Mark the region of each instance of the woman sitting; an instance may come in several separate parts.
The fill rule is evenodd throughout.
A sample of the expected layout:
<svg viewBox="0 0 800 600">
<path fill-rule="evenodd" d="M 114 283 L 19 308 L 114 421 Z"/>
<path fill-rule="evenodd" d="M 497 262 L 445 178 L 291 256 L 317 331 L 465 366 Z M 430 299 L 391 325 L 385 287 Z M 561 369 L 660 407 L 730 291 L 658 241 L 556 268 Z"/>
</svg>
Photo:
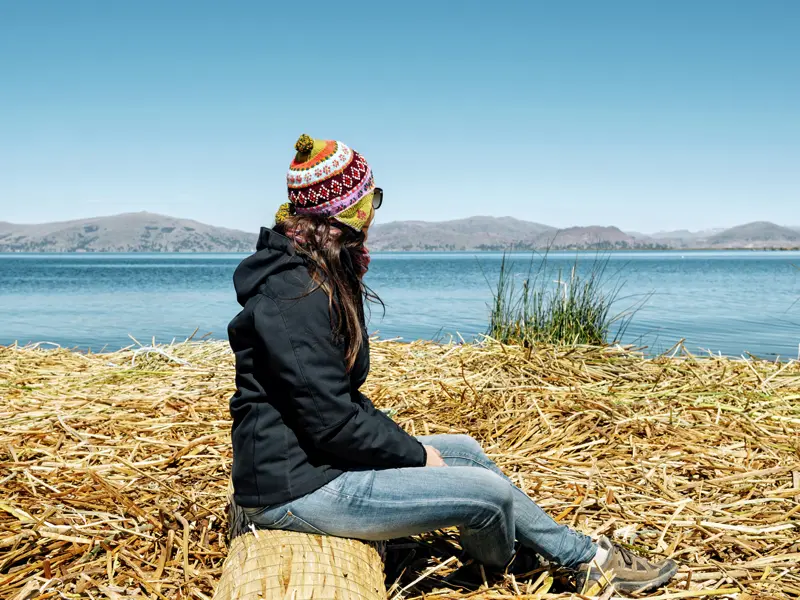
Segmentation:
<svg viewBox="0 0 800 600">
<path fill-rule="evenodd" d="M 229 339 L 236 358 L 236 392 L 231 400 L 234 498 L 256 526 L 367 540 L 387 540 L 450 527 L 460 528 L 462 547 L 475 559 L 488 566 L 502 568 L 513 558 L 515 542 L 555 563 L 575 570 L 579 590 L 597 593 L 610 583 L 621 592 L 647 591 L 666 583 L 677 571 L 673 560 L 651 563 L 601 537 L 597 541 L 557 523 L 506 478 L 474 439 L 464 435 L 410 436 L 359 392 L 369 372 L 369 345 L 364 316 L 364 301 L 375 298 L 362 281 L 370 261 L 366 246 L 369 228 L 384 197 L 365 158 L 339 141 L 316 141 L 304 135 L 296 144 L 297 153 L 287 175 L 289 201 L 278 213 L 275 228 L 261 230 L 256 252 L 241 263 L 233 279 L 242 310 L 229 324 Z"/>
</svg>

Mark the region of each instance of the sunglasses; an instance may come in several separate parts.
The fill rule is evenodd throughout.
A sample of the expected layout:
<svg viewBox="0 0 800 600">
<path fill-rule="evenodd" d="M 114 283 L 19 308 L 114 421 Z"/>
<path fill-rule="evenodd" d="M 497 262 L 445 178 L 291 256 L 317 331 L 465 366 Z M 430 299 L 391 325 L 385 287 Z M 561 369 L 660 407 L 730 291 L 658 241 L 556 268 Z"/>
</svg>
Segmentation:
<svg viewBox="0 0 800 600">
<path fill-rule="evenodd" d="M 373 192 L 373 196 L 372 203 L 373 209 L 377 210 L 381 207 L 383 200 L 383 192 L 382 188 L 375 187 Z"/>
</svg>

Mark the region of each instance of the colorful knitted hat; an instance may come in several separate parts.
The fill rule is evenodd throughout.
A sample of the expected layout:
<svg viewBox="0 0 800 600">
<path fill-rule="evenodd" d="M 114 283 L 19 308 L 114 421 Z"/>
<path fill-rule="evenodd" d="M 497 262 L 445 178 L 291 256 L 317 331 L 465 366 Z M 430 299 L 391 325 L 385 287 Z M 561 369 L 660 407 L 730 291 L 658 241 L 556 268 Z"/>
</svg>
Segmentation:
<svg viewBox="0 0 800 600">
<path fill-rule="evenodd" d="M 365 159 L 358 153 L 339 141 L 315 140 L 303 133 L 295 145 L 297 153 L 290 166 L 287 176 L 289 207 L 281 207 L 276 218 L 280 217 L 287 209 L 299 215 L 322 215 L 332 217 L 356 230 L 360 231 L 370 218 L 372 207 L 372 198 L 375 185 L 371 170 Z"/>
</svg>

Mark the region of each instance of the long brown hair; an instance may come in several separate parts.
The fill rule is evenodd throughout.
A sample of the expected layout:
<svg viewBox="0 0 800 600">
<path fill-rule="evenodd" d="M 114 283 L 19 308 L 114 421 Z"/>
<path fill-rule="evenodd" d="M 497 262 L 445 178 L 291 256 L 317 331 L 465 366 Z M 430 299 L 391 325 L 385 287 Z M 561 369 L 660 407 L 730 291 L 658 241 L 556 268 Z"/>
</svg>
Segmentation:
<svg viewBox="0 0 800 600">
<path fill-rule="evenodd" d="M 365 234 L 334 222 L 329 217 L 316 215 L 289 215 L 274 227 L 275 231 L 292 239 L 299 254 L 306 258 L 310 276 L 316 285 L 327 293 L 334 338 L 339 342 L 344 341 L 346 365 L 348 372 L 352 369 L 365 338 L 365 322 L 364 307 L 366 300 L 383 304 L 379 297 L 364 283 L 357 269 L 359 257 L 364 251 Z"/>
</svg>

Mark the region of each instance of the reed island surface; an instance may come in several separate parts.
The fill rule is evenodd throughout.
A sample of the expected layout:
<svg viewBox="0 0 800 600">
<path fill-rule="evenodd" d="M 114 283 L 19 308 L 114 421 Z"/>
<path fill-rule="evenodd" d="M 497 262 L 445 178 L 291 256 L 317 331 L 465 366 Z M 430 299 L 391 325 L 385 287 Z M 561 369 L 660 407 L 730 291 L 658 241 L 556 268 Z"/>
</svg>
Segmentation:
<svg viewBox="0 0 800 600">
<path fill-rule="evenodd" d="M 591 534 L 605 534 L 644 553 L 673 557 L 683 565 L 677 579 L 653 598 L 795 598 L 800 591 L 800 363 L 692 356 L 679 347 L 669 356 L 649 358 L 620 347 L 520 347 L 487 340 L 474 346 L 373 341 L 372 370 L 365 392 L 411 433 L 470 433 L 506 472 L 558 520 Z M 0 598 L 211 598 L 226 552 L 226 503 L 231 459 L 228 401 L 233 391 L 233 358 L 226 343 L 208 341 L 153 347 L 136 346 L 109 354 L 89 354 L 42 346 L 0 348 Z M 525 578 L 506 576 L 487 580 L 488 588 L 462 589 L 447 580 L 459 564 L 458 536 L 452 530 L 388 543 L 386 587 L 405 598 L 515 597 L 566 598 L 571 596 L 559 572 L 538 571 Z"/>
</svg>

